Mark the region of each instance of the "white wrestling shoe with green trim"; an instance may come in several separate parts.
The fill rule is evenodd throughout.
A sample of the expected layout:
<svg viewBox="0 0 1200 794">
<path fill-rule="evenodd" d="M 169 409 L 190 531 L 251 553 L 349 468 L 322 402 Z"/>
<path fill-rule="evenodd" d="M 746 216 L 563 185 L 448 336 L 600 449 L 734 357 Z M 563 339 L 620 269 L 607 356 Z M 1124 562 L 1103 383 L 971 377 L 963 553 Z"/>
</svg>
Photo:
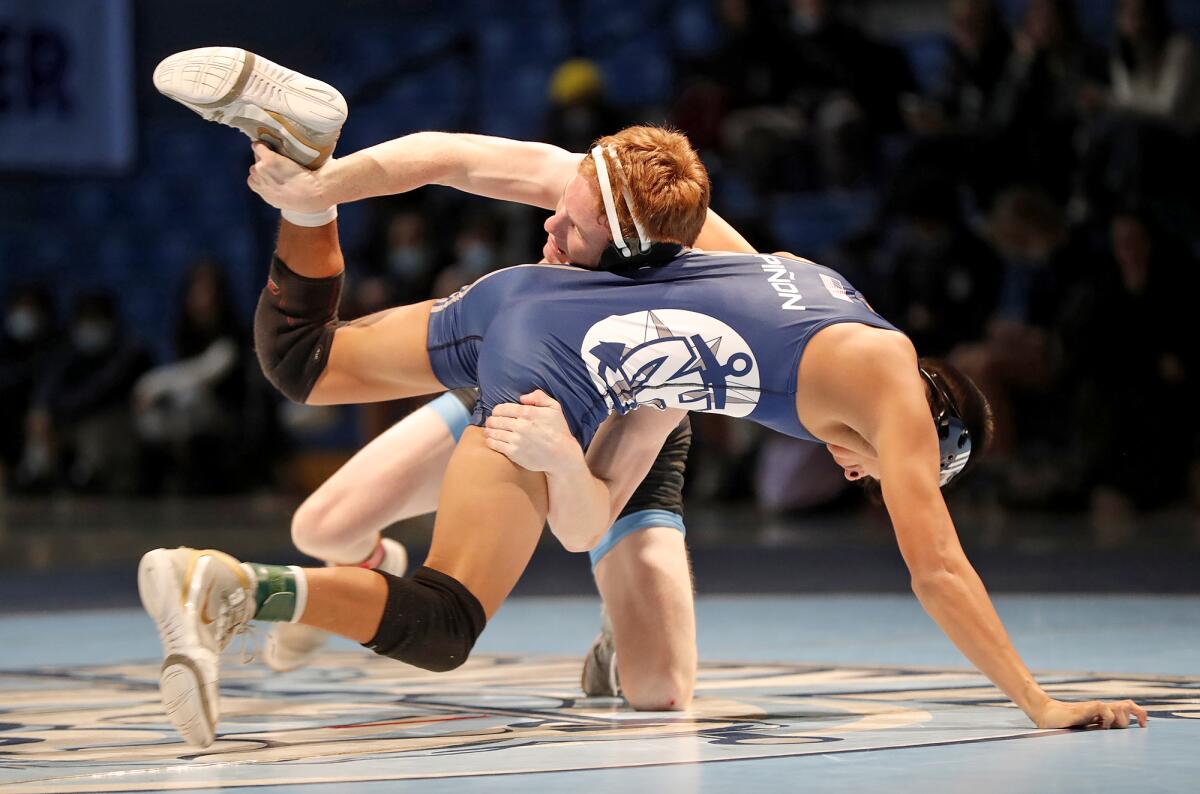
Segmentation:
<svg viewBox="0 0 1200 794">
<path fill-rule="evenodd" d="M 255 609 L 255 597 L 251 589 L 252 579 L 237 560 L 222 552 L 181 547 L 176 549 L 155 549 L 142 556 L 138 571 L 138 588 L 143 607 L 155 621 L 163 646 L 164 658 L 160 674 L 160 690 L 163 706 L 170 721 L 188 744 L 205 747 L 213 743 L 220 713 L 219 690 L 219 655 L 235 634 L 243 632 Z"/>
<path fill-rule="evenodd" d="M 317 169 L 329 159 L 348 114 L 346 100 L 332 86 L 281 66 L 241 48 L 229 47 L 205 47 L 172 54 L 157 65 L 153 77 L 155 86 L 161 93 L 183 104 L 207 119 L 240 129 L 253 140 L 261 140 L 283 155 L 310 169 Z"/>
<path fill-rule="evenodd" d="M 303 667 L 311 663 L 323 649 L 327 643 L 330 635 L 326 631 L 298 623 L 273 623 L 268 633 L 262 655 L 263 661 L 275 672 L 289 672 Z M 404 576 L 408 562 L 405 546 L 389 538 L 382 538 L 383 556 L 376 568 L 396 576 Z"/>
</svg>

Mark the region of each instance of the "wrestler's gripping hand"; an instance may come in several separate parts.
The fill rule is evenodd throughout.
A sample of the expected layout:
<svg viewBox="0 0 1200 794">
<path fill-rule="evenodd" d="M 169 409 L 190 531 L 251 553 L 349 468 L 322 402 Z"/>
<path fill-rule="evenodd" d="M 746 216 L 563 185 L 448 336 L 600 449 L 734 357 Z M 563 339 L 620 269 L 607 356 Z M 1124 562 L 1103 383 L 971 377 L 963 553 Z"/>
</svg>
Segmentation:
<svg viewBox="0 0 1200 794">
<path fill-rule="evenodd" d="M 1147 722 L 1147 713 L 1144 708 L 1129 700 L 1114 702 L 1095 701 L 1085 702 L 1069 702 L 1049 700 L 1033 718 L 1038 728 L 1069 728 L 1073 727 L 1116 728 L 1127 728 L 1134 719 L 1140 727 L 1145 727 Z"/>
<path fill-rule="evenodd" d="M 255 141 L 252 145 L 255 161 L 249 172 L 247 183 L 251 190 L 258 194 L 267 203 L 275 208 L 307 213 L 320 212 L 334 203 L 326 199 L 320 170 L 312 171 L 277 153 L 261 141 Z M 332 161 L 323 167 L 328 167 Z"/>
<path fill-rule="evenodd" d="M 561 470 L 582 456 L 582 450 L 570 432 L 558 403 L 540 390 L 521 396 L 521 404 L 503 403 L 496 406 L 485 424 L 485 443 L 492 449 L 505 455 L 516 464 L 532 471 L 553 472 Z"/>
</svg>

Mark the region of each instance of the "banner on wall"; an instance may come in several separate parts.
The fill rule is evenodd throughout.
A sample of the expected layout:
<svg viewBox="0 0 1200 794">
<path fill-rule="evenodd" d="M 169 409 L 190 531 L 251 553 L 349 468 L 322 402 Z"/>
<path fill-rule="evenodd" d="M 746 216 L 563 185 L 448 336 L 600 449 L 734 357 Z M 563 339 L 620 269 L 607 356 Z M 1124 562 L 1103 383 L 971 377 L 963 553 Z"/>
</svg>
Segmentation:
<svg viewBox="0 0 1200 794">
<path fill-rule="evenodd" d="M 0 170 L 66 173 L 122 170 L 132 165 L 135 152 L 135 132 L 132 65 L 132 26 L 130 0 L 0 0 Z"/>
</svg>

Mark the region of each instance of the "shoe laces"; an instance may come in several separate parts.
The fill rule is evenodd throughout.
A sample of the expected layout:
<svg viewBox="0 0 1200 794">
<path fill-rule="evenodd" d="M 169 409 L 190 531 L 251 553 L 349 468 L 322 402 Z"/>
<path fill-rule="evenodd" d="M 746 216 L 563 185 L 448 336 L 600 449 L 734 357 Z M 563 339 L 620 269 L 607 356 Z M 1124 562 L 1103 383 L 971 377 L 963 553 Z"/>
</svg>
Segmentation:
<svg viewBox="0 0 1200 794">
<path fill-rule="evenodd" d="M 242 663 L 248 663 L 258 656 L 262 638 L 251 628 L 248 612 L 252 602 L 241 588 L 235 588 L 221 599 L 217 619 L 214 624 L 214 635 L 219 649 L 223 650 L 237 637 L 243 637 L 240 652 Z"/>
<path fill-rule="evenodd" d="M 241 637 L 240 647 L 238 648 L 239 660 L 240 664 L 248 664 L 256 660 L 261 654 L 263 643 L 262 636 L 248 622 L 244 622 L 234 629 L 231 640 Z"/>
</svg>

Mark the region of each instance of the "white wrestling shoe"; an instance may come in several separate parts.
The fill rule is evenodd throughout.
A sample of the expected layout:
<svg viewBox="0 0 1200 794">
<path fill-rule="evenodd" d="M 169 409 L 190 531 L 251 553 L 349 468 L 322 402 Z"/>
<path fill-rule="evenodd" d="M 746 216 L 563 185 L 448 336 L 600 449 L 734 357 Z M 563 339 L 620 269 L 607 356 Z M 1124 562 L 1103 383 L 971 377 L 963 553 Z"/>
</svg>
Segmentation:
<svg viewBox="0 0 1200 794">
<path fill-rule="evenodd" d="M 348 114 L 346 100 L 332 86 L 281 66 L 238 47 L 206 47 L 172 54 L 157 65 L 153 77 L 155 86 L 160 92 L 192 109 L 206 119 L 237 128 L 254 140 L 264 141 L 275 150 L 309 169 L 319 168 L 329 159 Z"/>
<path fill-rule="evenodd" d="M 263 661 L 275 672 L 289 672 L 310 664 L 328 642 L 329 634 L 323 630 L 298 623 L 274 623 L 269 630 L 262 653 Z M 389 538 L 381 538 L 384 555 L 377 568 L 396 576 L 404 576 L 408 562 L 406 550 L 402 544 Z"/>
<path fill-rule="evenodd" d="M 616 652 L 612 624 L 606 609 L 602 607 L 602 621 L 601 630 L 584 660 L 581 676 L 581 688 L 587 697 L 621 697 L 621 691 L 616 658 Z"/>
<path fill-rule="evenodd" d="M 255 609 L 250 577 L 237 560 L 222 552 L 181 547 L 176 549 L 155 549 L 142 556 L 138 571 L 138 586 L 143 607 L 155 621 L 163 646 L 164 658 L 160 674 L 160 692 L 163 706 L 170 721 L 188 744 L 205 747 L 213 743 L 220 712 L 219 691 L 219 655 L 235 634 L 244 630 Z"/>
</svg>

